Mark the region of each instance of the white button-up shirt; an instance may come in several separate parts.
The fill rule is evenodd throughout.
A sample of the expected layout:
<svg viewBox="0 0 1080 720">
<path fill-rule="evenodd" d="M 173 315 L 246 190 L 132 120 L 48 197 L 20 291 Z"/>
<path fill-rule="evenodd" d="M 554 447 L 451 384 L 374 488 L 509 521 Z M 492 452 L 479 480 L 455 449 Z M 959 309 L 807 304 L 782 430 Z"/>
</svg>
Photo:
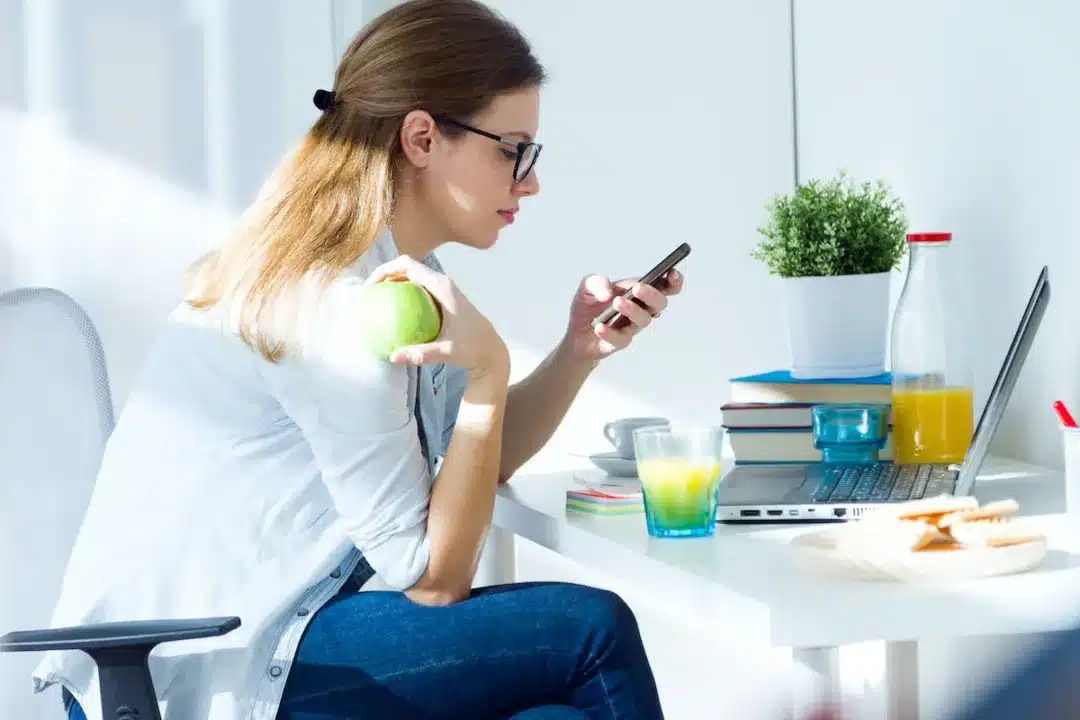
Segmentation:
<svg viewBox="0 0 1080 720">
<path fill-rule="evenodd" d="M 336 278 L 303 323 L 304 352 L 298 357 L 273 365 L 249 349 L 215 314 L 177 307 L 155 343 L 107 445 L 95 489 L 69 561 L 52 628 L 103 622 L 238 615 L 243 626 L 224 637 L 164 644 L 151 653 L 150 668 L 165 720 L 274 720 L 300 637 L 315 612 L 340 589 L 363 555 L 377 574 L 363 589 L 407 589 L 422 575 L 428 562 L 427 509 L 435 462 L 445 452 L 464 387 L 464 373 L 450 366 L 403 367 L 376 360 L 364 350 L 358 335 L 360 287 L 371 270 L 399 254 L 388 231 L 349 269 Z M 49 652 L 33 675 L 37 691 L 59 681 L 76 697 L 90 720 L 102 720 L 97 669 L 84 652 Z M 426 263 L 441 270 L 432 255 Z"/>
</svg>

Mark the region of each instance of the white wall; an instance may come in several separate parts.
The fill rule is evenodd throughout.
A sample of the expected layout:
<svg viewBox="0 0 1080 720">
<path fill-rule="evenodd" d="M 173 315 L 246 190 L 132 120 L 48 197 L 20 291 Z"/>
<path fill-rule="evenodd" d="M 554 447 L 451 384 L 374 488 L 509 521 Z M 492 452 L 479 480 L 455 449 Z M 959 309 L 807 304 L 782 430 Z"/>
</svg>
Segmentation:
<svg viewBox="0 0 1080 720">
<path fill-rule="evenodd" d="M 330 3 L 252 0 L 32 0 L 1 0 L 0 13 L 0 158 L 0 282 L 3 287 L 47 283 L 69 292 L 87 308 L 103 337 L 119 406 L 158 324 L 179 298 L 179 272 L 202 251 L 212 246 L 233 215 L 248 201 L 269 168 L 316 116 L 310 95 L 332 72 Z"/>
<path fill-rule="evenodd" d="M 519 218 L 490 253 L 448 248 L 441 255 L 457 281 L 492 320 L 514 352 L 515 374 L 524 374 L 553 347 L 564 330 L 570 297 L 582 276 L 596 271 L 618 278 L 642 274 L 683 240 L 694 249 L 682 266 L 688 278 L 685 292 L 630 350 L 601 365 L 539 462 L 558 463 L 560 453 L 608 448 L 599 431 L 604 421 L 618 415 L 659 413 L 694 421 L 715 422 L 732 374 L 783 365 L 787 348 L 779 303 L 772 297 L 764 270 L 749 257 L 764 204 L 773 193 L 791 190 L 793 178 L 789 11 L 786 0 L 756 2 L 672 0 L 661 11 L 615 12 L 609 3 L 574 3 L 550 2 L 499 0 L 491 4 L 520 26 L 551 75 L 541 103 L 540 139 L 546 144 L 537 167 L 542 192 L 524 201 Z"/>
<path fill-rule="evenodd" d="M 834 0 L 828 3 L 798 1 L 795 8 L 799 180 L 830 174 L 843 166 L 859 177 L 885 177 L 906 203 L 913 228 L 954 231 L 953 246 L 975 360 L 977 398 L 985 400 L 1041 265 L 1049 264 L 1054 298 L 995 443 L 994 452 L 1061 467 L 1060 439 L 1050 405 L 1057 397 L 1080 406 L 1080 341 L 1071 312 L 1080 299 L 1075 202 L 1080 193 L 1080 94 L 1076 83 L 1080 57 L 1080 6 L 1070 0 L 1051 0 L 1023 5 L 1005 0 L 914 0 L 902 3 L 867 3 L 856 0 Z"/>
</svg>

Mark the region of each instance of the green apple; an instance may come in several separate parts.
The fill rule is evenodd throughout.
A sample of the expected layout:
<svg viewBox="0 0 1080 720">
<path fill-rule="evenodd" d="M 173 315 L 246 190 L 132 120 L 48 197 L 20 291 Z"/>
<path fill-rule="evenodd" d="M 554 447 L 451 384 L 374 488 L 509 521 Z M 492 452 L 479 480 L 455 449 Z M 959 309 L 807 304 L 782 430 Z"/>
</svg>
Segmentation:
<svg viewBox="0 0 1080 720">
<path fill-rule="evenodd" d="M 394 351 L 402 347 L 430 342 L 437 337 L 441 329 L 441 312 L 435 300 L 422 286 L 408 280 L 388 279 L 364 287 L 363 324 L 365 341 L 369 350 L 379 359 L 387 360 Z"/>
</svg>

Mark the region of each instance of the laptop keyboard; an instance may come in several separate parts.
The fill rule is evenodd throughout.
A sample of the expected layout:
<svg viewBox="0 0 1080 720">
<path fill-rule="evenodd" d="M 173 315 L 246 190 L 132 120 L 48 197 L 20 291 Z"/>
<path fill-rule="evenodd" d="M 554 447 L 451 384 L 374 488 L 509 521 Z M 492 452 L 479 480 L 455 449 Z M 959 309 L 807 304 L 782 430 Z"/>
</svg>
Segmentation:
<svg viewBox="0 0 1080 720">
<path fill-rule="evenodd" d="M 812 496 L 813 501 L 823 503 L 848 502 L 869 502 L 873 503 L 898 502 L 954 493 L 956 474 L 945 465 L 899 465 L 888 463 L 878 463 L 865 465 L 837 466 L 826 468 L 824 477 Z"/>
</svg>

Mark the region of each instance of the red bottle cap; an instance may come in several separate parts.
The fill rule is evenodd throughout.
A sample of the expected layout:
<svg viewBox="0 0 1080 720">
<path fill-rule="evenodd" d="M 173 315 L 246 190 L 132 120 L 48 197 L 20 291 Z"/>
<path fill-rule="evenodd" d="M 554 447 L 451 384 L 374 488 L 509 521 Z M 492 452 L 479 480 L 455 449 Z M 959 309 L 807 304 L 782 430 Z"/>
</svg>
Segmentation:
<svg viewBox="0 0 1080 720">
<path fill-rule="evenodd" d="M 913 233 L 907 234 L 906 239 L 908 243 L 919 243 L 946 242 L 951 241 L 953 235 L 949 232 L 931 232 L 927 233 Z"/>
</svg>

